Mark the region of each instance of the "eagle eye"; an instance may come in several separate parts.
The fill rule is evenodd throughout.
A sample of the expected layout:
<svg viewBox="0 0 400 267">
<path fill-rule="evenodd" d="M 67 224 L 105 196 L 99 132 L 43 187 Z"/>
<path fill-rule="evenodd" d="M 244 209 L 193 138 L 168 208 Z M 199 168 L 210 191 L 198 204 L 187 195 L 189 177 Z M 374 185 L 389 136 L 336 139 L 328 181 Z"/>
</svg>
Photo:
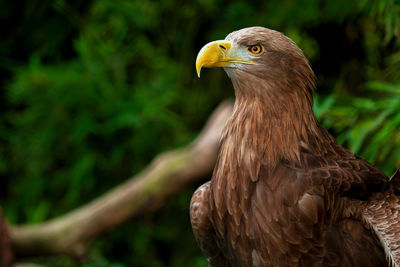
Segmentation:
<svg viewBox="0 0 400 267">
<path fill-rule="evenodd" d="M 263 51 L 263 47 L 260 45 L 253 45 L 248 47 L 248 51 L 252 54 L 256 55 L 261 53 Z"/>
</svg>

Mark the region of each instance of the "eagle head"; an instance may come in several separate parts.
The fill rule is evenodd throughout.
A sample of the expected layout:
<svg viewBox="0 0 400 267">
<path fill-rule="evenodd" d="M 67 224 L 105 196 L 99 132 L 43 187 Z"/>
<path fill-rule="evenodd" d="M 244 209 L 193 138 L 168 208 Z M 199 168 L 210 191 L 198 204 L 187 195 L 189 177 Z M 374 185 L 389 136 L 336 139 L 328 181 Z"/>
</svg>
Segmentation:
<svg viewBox="0 0 400 267">
<path fill-rule="evenodd" d="M 223 67 L 226 72 L 233 82 L 236 89 L 240 87 L 251 88 L 260 88 L 260 86 L 272 88 L 279 88 L 284 91 L 290 88 L 300 88 L 310 93 L 310 89 L 314 89 L 314 74 L 308 61 L 299 47 L 289 38 L 283 34 L 277 31 L 262 27 L 251 27 L 235 31 L 227 35 L 226 39 L 211 42 L 205 45 L 200 51 L 196 60 L 196 70 L 199 77 L 202 67 Z"/>
</svg>

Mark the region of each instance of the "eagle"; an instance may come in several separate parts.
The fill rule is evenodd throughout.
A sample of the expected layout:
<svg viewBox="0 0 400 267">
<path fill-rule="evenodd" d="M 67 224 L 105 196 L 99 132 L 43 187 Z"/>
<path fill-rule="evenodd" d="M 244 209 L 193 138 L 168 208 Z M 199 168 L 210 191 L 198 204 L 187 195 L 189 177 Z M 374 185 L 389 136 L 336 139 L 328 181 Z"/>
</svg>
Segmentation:
<svg viewBox="0 0 400 267">
<path fill-rule="evenodd" d="M 233 84 L 235 95 L 233 112 L 223 131 L 218 158 L 211 180 L 198 188 L 193 195 L 190 206 L 191 225 L 197 242 L 212 267 L 309 266 L 400 266 L 400 174 L 399 169 L 390 179 L 379 169 L 359 156 L 347 150 L 335 141 L 331 134 L 319 124 L 312 110 L 315 75 L 301 49 L 289 38 L 280 32 L 262 27 L 249 27 L 230 33 L 225 39 L 208 43 L 200 51 L 196 60 L 196 68 L 199 78 L 201 69 L 205 67 L 223 67 Z"/>
</svg>

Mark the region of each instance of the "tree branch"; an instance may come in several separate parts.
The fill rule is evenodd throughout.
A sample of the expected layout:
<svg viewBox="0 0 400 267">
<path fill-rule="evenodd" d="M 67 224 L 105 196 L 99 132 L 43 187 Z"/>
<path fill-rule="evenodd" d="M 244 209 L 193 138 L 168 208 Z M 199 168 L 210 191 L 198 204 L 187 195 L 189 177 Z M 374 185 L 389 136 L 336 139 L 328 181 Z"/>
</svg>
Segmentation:
<svg viewBox="0 0 400 267">
<path fill-rule="evenodd" d="M 63 254 L 78 258 L 84 255 L 90 242 L 100 234 L 113 228 L 130 218 L 138 216 L 143 213 L 153 211 L 161 206 L 166 198 L 177 193 L 187 185 L 195 182 L 211 173 L 216 161 L 219 145 L 219 141 L 223 127 L 230 116 L 232 111 L 232 103 L 224 102 L 217 108 L 196 140 L 186 147 L 164 153 L 156 157 L 146 169 L 97 199 L 58 218 L 37 225 L 17 226 L 10 226 L 10 237 L 14 253 L 17 258 L 22 256 L 49 255 Z"/>
</svg>

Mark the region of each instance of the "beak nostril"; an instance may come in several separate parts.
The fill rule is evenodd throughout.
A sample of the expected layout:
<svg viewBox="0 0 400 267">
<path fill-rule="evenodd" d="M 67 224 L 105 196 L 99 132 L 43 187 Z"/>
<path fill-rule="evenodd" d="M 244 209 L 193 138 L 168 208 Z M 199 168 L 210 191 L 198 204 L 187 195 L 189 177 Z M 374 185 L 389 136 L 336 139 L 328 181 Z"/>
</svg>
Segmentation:
<svg viewBox="0 0 400 267">
<path fill-rule="evenodd" d="M 226 50 L 226 47 L 222 45 L 219 45 L 220 48 L 224 50 Z"/>
</svg>

